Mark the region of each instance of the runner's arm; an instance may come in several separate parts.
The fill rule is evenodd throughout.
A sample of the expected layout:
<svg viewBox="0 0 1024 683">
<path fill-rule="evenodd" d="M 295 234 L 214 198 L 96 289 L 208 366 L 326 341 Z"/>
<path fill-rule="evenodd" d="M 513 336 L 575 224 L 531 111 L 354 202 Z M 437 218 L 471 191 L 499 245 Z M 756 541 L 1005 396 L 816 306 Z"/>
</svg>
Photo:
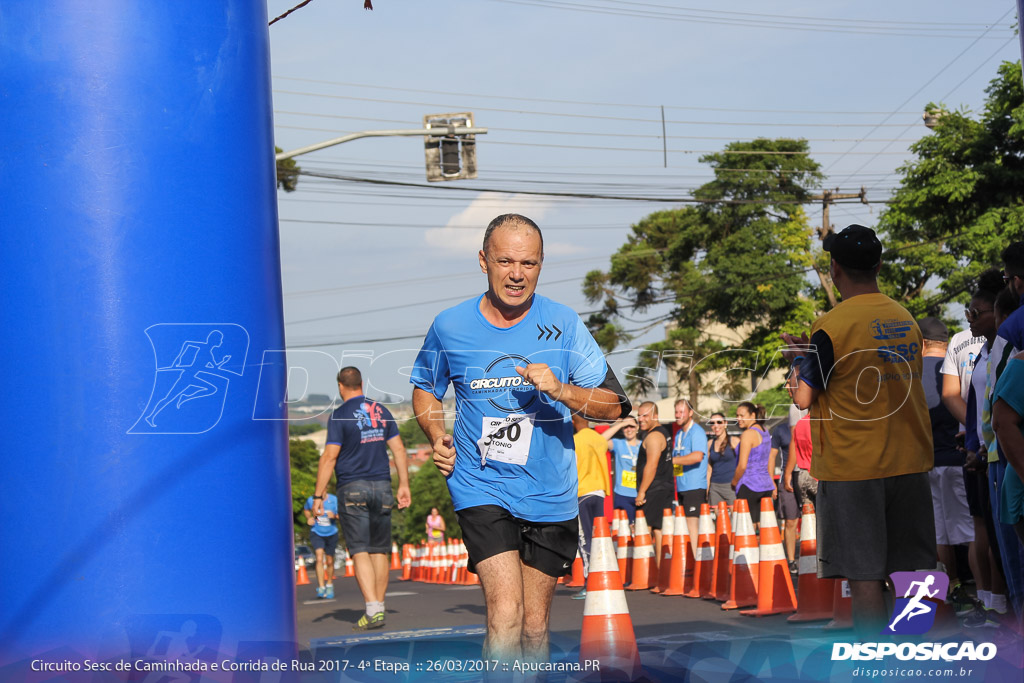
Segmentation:
<svg viewBox="0 0 1024 683">
<path fill-rule="evenodd" d="M 446 432 L 442 402 L 432 394 L 415 386 L 413 392 L 413 408 L 418 423 L 432 446 L 434 463 L 445 476 L 449 475 L 454 467 L 456 454 L 452 436 Z"/>
<path fill-rule="evenodd" d="M 655 431 L 650 434 L 640 446 L 645 449 L 647 459 L 645 465 L 642 475 L 642 479 L 637 489 L 636 506 L 642 506 L 646 501 L 646 493 L 649 487 L 653 482 L 657 471 L 658 459 L 666 445 L 664 437 L 659 432 Z"/>
<path fill-rule="evenodd" d="M 601 386 L 590 388 L 584 388 L 568 383 L 561 382 L 546 363 L 534 363 L 526 366 L 516 368 L 517 373 L 536 387 L 541 392 L 553 400 L 563 403 L 574 413 L 578 413 L 592 421 L 609 422 L 626 417 L 633 407 L 609 367 Z"/>
</svg>

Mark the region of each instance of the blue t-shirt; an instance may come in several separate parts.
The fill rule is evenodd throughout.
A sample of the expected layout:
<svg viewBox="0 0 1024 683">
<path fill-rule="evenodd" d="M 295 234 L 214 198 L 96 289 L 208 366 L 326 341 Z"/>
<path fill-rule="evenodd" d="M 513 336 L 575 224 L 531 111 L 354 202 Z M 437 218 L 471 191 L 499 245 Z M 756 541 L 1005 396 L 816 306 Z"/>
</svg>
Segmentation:
<svg viewBox="0 0 1024 683">
<path fill-rule="evenodd" d="M 310 532 L 326 538 L 339 532 L 335 524 L 338 512 L 338 504 L 337 497 L 333 494 L 328 493 L 323 500 L 323 508 L 325 513 L 329 511 L 334 513 L 335 517 L 330 519 L 326 514 L 315 517 L 315 522 Z M 305 504 L 304 509 L 312 511 L 314 502 L 311 495 Z"/>
<path fill-rule="evenodd" d="M 348 399 L 333 412 L 328 424 L 327 444 L 339 445 L 341 449 L 335 467 L 335 473 L 338 485 L 361 480 L 369 481 L 390 480 L 390 469 L 386 441 L 398 435 L 398 429 L 394 419 L 386 407 L 363 396 Z"/>
<path fill-rule="evenodd" d="M 708 447 L 708 441 L 706 433 L 694 420 L 688 430 L 684 432 L 681 428 L 675 436 L 673 448 L 673 457 L 685 456 L 696 451 L 702 452 L 703 456 L 700 462 L 690 465 L 675 466 L 676 478 L 676 491 L 702 490 L 707 489 Z"/>
<path fill-rule="evenodd" d="M 611 442 L 611 450 L 613 454 L 615 477 L 613 488 L 614 493 L 626 497 L 635 497 L 637 493 L 637 483 L 636 463 L 641 445 L 640 441 L 634 446 L 630 446 L 625 438 L 613 438 Z"/>
<path fill-rule="evenodd" d="M 571 309 L 535 293 L 528 314 L 510 329 L 493 326 L 479 310 L 482 295 L 439 313 L 429 330 L 411 373 L 411 383 L 441 400 L 452 383 L 457 404 L 454 431 L 456 463 L 447 483 L 456 510 L 483 505 L 498 505 L 521 519 L 536 522 L 566 521 L 577 517 L 577 474 L 570 409 L 542 394 L 515 372 L 530 363 L 546 363 L 560 381 L 585 388 L 600 387 L 609 375 L 605 357 L 578 315 Z"/>
</svg>

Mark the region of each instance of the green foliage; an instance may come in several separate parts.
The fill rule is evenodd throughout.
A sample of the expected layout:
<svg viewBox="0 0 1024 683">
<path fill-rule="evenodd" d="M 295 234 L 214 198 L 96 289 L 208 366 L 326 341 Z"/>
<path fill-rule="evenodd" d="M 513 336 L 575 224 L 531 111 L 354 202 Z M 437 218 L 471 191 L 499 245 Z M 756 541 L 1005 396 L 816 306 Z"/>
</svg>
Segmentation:
<svg viewBox="0 0 1024 683">
<path fill-rule="evenodd" d="M 588 326 L 606 351 L 628 340 L 630 335 L 615 323 L 623 299 L 633 312 L 642 312 L 657 303 L 673 303 L 671 314 L 651 322 L 670 321 L 674 324 L 665 341 L 649 345 L 624 385 L 632 394 L 650 386 L 650 373 L 662 362 L 686 375 L 693 359 L 700 361 L 688 375 L 689 387 L 685 393 L 695 402 L 699 396 L 703 372 L 733 367 L 738 358 L 723 352 L 724 344 L 706 334 L 708 325 L 716 322 L 735 328 L 751 326 L 742 347 L 761 352 L 759 363 L 782 363 L 774 354 L 780 331 L 795 331 L 812 321 L 817 311 L 806 277 L 818 258 L 812 247 L 812 230 L 802 205 L 822 179 L 818 164 L 809 157 L 807 141 L 784 139 L 730 143 L 723 151 L 700 159 L 712 167 L 716 178 L 693 193 L 702 203 L 692 207 L 653 213 L 634 225 L 626 243 L 613 255 L 608 272 L 593 271 L 586 277 L 583 290 L 590 303 L 602 302 L 602 311 L 589 317 Z M 729 386 L 719 387 L 729 394 L 739 393 L 741 384 L 732 377 Z M 677 355 L 681 351 L 692 351 L 692 359 Z"/>
<path fill-rule="evenodd" d="M 292 157 L 284 160 L 276 161 L 276 165 L 277 187 L 287 192 L 292 192 L 296 189 L 301 169 Z M 275 146 L 275 154 L 283 152 L 281 148 Z"/>
<path fill-rule="evenodd" d="M 882 290 L 902 303 L 916 316 L 941 315 L 943 307 L 949 302 L 968 302 L 968 289 L 981 271 L 999 263 L 999 252 L 1012 241 L 1024 239 L 1024 204 L 1020 190 L 1024 183 L 1024 94 L 1020 63 L 1003 62 L 988 89 L 985 107 L 979 118 L 973 118 L 968 111 L 943 111 L 933 132 L 910 146 L 917 157 L 900 168 L 901 184 L 878 222 L 886 252 L 883 258 Z M 939 282 L 936 290 L 930 290 L 936 277 Z M 930 103 L 928 110 L 942 109 Z"/>
<path fill-rule="evenodd" d="M 308 435 L 324 429 L 322 425 L 316 421 L 298 424 L 289 424 L 289 437 L 296 437 Z"/>
<path fill-rule="evenodd" d="M 291 487 L 293 514 L 293 523 L 296 534 L 303 538 L 307 536 L 309 527 L 306 522 L 303 509 L 308 498 L 314 494 L 319 461 L 321 453 L 313 441 L 302 439 L 289 439 L 289 448 L 291 475 Z M 327 492 L 334 492 L 336 485 L 333 473 Z"/>
<path fill-rule="evenodd" d="M 412 450 L 415 446 L 427 444 L 427 439 L 414 416 L 404 421 L 399 424 L 399 435 L 407 450 Z"/>
<path fill-rule="evenodd" d="M 446 536 L 461 537 L 461 529 L 457 522 L 452 502 L 447 488 L 446 479 L 432 463 L 427 463 L 410 477 L 410 489 L 412 501 L 409 508 L 402 510 L 394 509 L 392 515 L 392 537 L 400 547 L 403 543 L 418 543 L 426 537 L 425 529 L 426 519 L 432 507 L 437 507 L 446 524 Z M 393 481 L 393 489 L 397 489 L 397 481 Z"/>
</svg>

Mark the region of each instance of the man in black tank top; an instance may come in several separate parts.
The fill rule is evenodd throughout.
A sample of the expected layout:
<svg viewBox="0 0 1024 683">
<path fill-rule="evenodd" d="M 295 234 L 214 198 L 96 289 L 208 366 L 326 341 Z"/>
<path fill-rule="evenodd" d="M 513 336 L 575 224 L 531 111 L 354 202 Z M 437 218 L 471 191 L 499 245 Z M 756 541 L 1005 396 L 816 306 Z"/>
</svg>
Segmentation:
<svg viewBox="0 0 1024 683">
<path fill-rule="evenodd" d="M 670 432 L 659 423 L 657 406 L 652 402 L 644 402 L 638 409 L 638 420 L 643 433 L 641 437 L 642 441 L 637 458 L 637 475 L 638 481 L 636 503 L 637 509 L 643 511 L 647 522 L 652 530 L 656 563 L 660 562 L 661 529 L 664 509 L 672 509 L 675 498 L 675 482 L 672 463 L 672 444 Z"/>
</svg>

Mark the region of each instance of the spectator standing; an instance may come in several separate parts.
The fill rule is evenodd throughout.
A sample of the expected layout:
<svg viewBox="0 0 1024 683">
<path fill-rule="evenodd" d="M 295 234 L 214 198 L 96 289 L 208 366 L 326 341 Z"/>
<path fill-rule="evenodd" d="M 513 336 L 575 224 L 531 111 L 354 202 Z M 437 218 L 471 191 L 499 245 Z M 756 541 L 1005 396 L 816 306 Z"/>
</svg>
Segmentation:
<svg viewBox="0 0 1024 683">
<path fill-rule="evenodd" d="M 764 428 L 765 416 L 765 407 L 746 402 L 737 405 L 737 425 L 744 430 L 740 437 L 739 457 L 732 481 L 737 497 L 747 500 L 755 530 L 759 529 L 761 500 L 766 497 L 775 497 L 777 493 L 771 474 L 774 470 L 774 463 L 771 457 L 771 448 L 770 437 Z"/>
<path fill-rule="evenodd" d="M 936 555 L 933 512 L 927 474 L 933 463 L 930 424 L 922 385 L 921 334 L 911 314 L 879 290 L 876 277 L 881 267 L 882 246 L 872 229 L 855 224 L 825 239 L 824 248 L 831 254 L 830 275 L 843 301 L 814 322 L 810 338 L 781 335 L 790 348 L 782 353 L 797 369 L 795 403 L 801 409 L 809 408 L 814 452 L 810 473 L 819 480 L 817 522 L 819 577 L 849 579 L 854 626 L 863 638 L 874 638 L 888 623 L 882 585 L 893 571 L 911 571 L 934 565 Z M 860 401 L 859 396 L 874 397 L 870 402 Z"/>
<path fill-rule="evenodd" d="M 613 455 L 614 480 L 613 487 L 613 508 L 626 510 L 631 527 L 635 520 L 637 484 L 637 463 L 642 441 L 638 438 L 639 426 L 635 417 L 627 416 L 611 425 L 602 435 L 606 440 Z"/>
<path fill-rule="evenodd" d="M 642 441 L 637 463 L 637 471 L 640 481 L 638 485 L 636 501 L 637 509 L 643 511 L 646 520 L 652 531 L 653 547 L 659 550 L 661 546 L 662 522 L 664 509 L 672 509 L 675 497 L 675 483 L 673 474 L 671 437 L 668 429 L 659 423 L 657 405 L 648 401 L 638 407 L 638 419 L 642 432 Z M 655 563 L 660 565 L 660 552 L 655 552 Z"/>
<path fill-rule="evenodd" d="M 704 429 L 696 422 L 692 408 L 687 399 L 678 399 L 675 405 L 675 422 L 678 428 L 673 439 L 672 460 L 678 503 L 683 508 L 692 552 L 697 556 L 698 525 L 701 505 L 707 502 L 707 492 L 709 485 L 708 452 L 708 440 Z"/>
<path fill-rule="evenodd" d="M 969 511 L 963 473 L 964 455 L 957 446 L 956 437 L 959 427 L 958 419 L 947 409 L 942 400 L 944 381 L 941 369 L 947 355 L 948 329 L 939 318 L 927 317 L 917 321 L 923 338 L 923 385 L 929 411 L 934 455 L 934 465 L 929 477 L 934 516 L 938 559 L 945 567 L 949 579 L 949 598 L 958 613 L 971 610 L 971 602 L 960 580 L 955 550 L 955 545 L 966 545 L 974 542 L 974 530 Z"/>
<path fill-rule="evenodd" d="M 731 484 L 738 457 L 739 437 L 730 436 L 727 431 L 727 422 L 723 413 L 717 412 L 711 415 L 709 422 L 712 432 L 708 447 L 710 476 L 708 497 L 710 505 L 714 506 L 721 501 L 725 501 L 731 506 L 735 499 L 735 492 Z"/>
<path fill-rule="evenodd" d="M 604 498 L 611 493 L 611 484 L 605 455 L 607 451 L 607 440 L 590 427 L 587 419 L 577 414 L 573 415 L 574 441 L 578 479 L 579 529 L 579 552 L 583 562 L 584 577 L 589 577 L 590 555 L 594 523 L 595 518 L 604 517 Z M 573 599 L 582 599 L 587 595 L 585 586 Z"/>
</svg>

